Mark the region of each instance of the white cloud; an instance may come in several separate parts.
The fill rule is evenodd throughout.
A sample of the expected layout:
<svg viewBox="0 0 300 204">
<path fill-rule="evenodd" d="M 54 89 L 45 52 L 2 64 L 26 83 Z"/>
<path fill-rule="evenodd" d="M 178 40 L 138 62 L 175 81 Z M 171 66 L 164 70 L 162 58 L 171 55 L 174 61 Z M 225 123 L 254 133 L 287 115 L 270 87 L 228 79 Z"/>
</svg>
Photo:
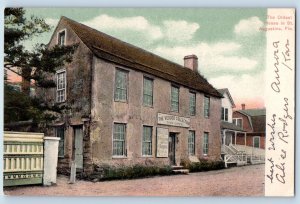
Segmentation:
<svg viewBox="0 0 300 204">
<path fill-rule="evenodd" d="M 167 58 L 180 64 L 183 64 L 183 58 L 185 55 L 194 54 L 198 56 L 199 65 L 199 69 L 201 73 L 208 74 L 213 73 L 231 71 L 235 72 L 248 71 L 255 69 L 258 62 L 254 59 L 250 59 L 246 57 L 240 56 L 238 52 L 242 46 L 240 44 L 232 42 L 221 42 L 219 43 L 214 43 L 210 44 L 206 43 L 200 43 L 193 46 L 185 46 L 165 47 L 161 46 L 154 49 L 154 52 Z"/>
<path fill-rule="evenodd" d="M 235 26 L 234 29 L 234 33 L 241 36 L 249 36 L 257 34 L 259 32 L 259 28 L 263 26 L 263 22 L 256 16 L 254 16 L 247 19 L 243 19 L 238 22 Z"/>
<path fill-rule="evenodd" d="M 164 28 L 163 28 L 165 36 L 168 40 L 178 42 L 182 42 L 187 41 L 193 38 L 194 33 L 200 28 L 199 24 L 192 22 L 183 21 L 183 20 L 178 21 L 170 20 L 166 20 L 168 21 L 163 21 L 163 24 Z"/>
<path fill-rule="evenodd" d="M 262 102 L 264 101 L 265 91 L 265 82 L 264 74 L 262 71 L 262 73 L 255 75 L 249 75 L 233 76 L 229 75 L 212 78 L 208 80 L 214 87 L 219 88 L 228 88 L 236 104 L 239 105 L 240 103 L 244 103 L 248 101 L 255 102 Z"/>
<path fill-rule="evenodd" d="M 122 17 L 122 18 L 110 16 L 105 14 L 103 14 L 90 20 L 83 22 L 82 23 L 93 28 L 107 33 L 115 36 L 124 40 L 136 39 L 141 40 L 145 43 L 149 43 L 160 40 L 166 40 L 170 41 L 174 43 L 179 42 L 186 42 L 192 39 L 195 33 L 200 27 L 197 23 L 180 20 L 176 21 L 172 20 L 167 20 L 162 22 L 162 25 L 157 25 L 150 22 L 144 17 L 142 16 Z"/>
<path fill-rule="evenodd" d="M 149 38 L 151 38 L 148 40 L 157 40 L 163 37 L 160 27 L 150 24 L 148 20 L 141 16 L 127 17 L 120 18 L 116 17 L 109 16 L 105 14 L 98 16 L 88 21 L 82 22 L 84 24 L 91 27 L 104 32 L 109 31 L 117 32 L 132 31 L 136 32 L 136 35 L 145 35 Z"/>
<path fill-rule="evenodd" d="M 59 20 L 60 19 L 46 18 L 45 21 L 48 25 L 55 27 L 57 24 Z"/>
</svg>

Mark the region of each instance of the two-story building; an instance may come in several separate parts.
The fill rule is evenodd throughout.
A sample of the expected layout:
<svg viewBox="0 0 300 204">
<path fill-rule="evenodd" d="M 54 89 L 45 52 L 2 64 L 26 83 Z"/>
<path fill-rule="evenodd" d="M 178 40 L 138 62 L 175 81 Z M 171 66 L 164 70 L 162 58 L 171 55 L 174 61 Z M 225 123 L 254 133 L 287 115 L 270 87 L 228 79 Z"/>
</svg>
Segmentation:
<svg viewBox="0 0 300 204">
<path fill-rule="evenodd" d="M 194 55 L 184 56 L 184 66 L 171 62 L 161 57 L 62 16 L 53 34 L 48 46 L 79 44 L 71 62 L 57 71 L 55 75 L 57 85 L 56 89 L 43 93 L 45 98 L 54 103 L 68 107 L 53 124 L 54 134 L 62 139 L 59 146 L 59 169 L 69 169 L 71 161 L 75 161 L 77 168 L 81 169 L 86 172 L 93 172 L 93 166 L 102 164 L 115 165 L 147 164 L 164 165 L 168 164 L 177 165 L 183 160 L 192 157 L 203 158 L 214 160 L 220 160 L 220 113 L 222 96 L 198 71 L 198 58 Z"/>
<path fill-rule="evenodd" d="M 242 127 L 247 133 L 245 137 L 242 135 L 238 135 L 237 142 L 238 145 L 244 145 L 255 148 L 264 149 L 265 149 L 265 145 L 266 117 L 266 110 L 265 108 L 261 109 L 246 109 L 246 105 L 242 103 L 242 108 L 241 110 L 237 110 L 233 112 L 233 123 L 240 127 Z"/>
</svg>

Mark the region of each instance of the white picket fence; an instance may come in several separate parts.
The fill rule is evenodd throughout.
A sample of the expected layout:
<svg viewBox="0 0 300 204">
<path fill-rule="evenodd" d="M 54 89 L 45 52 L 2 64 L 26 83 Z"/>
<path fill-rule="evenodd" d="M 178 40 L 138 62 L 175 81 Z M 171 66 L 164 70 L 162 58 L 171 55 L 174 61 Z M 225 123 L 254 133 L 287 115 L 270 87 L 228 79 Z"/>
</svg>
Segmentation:
<svg viewBox="0 0 300 204">
<path fill-rule="evenodd" d="M 24 185 L 31 184 L 41 184 L 43 181 L 44 155 L 44 151 L 43 147 L 44 145 L 44 134 L 40 133 L 8 132 L 4 132 L 4 144 L 3 167 L 3 182 L 4 186 Z"/>
</svg>

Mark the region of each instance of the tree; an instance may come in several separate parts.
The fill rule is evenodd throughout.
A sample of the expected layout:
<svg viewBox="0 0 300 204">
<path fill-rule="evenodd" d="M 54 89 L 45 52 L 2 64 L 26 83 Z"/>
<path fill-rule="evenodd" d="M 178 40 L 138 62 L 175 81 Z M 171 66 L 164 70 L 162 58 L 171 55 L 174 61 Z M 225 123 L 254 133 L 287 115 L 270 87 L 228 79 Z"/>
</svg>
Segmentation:
<svg viewBox="0 0 300 204">
<path fill-rule="evenodd" d="M 5 8 L 5 14 L 4 37 L 4 68 L 8 69 L 19 74 L 22 78 L 21 92 L 18 92 L 11 88 L 10 88 L 5 79 L 5 102 L 4 106 L 5 118 L 5 123 L 23 120 L 33 120 L 35 123 L 52 120 L 56 117 L 50 112 L 60 112 L 66 107 L 59 107 L 49 103 L 41 98 L 34 97 L 30 97 L 30 86 L 34 85 L 37 88 L 47 89 L 55 87 L 56 85 L 52 78 L 47 77 L 55 73 L 58 68 L 72 61 L 72 56 L 76 49 L 77 45 L 65 46 L 56 46 L 49 48 L 44 44 L 36 44 L 33 50 L 27 50 L 23 44 L 25 40 L 29 40 L 38 35 L 44 32 L 48 32 L 50 28 L 43 19 L 33 16 L 32 15 L 29 19 L 25 17 L 25 10 L 22 8 Z"/>
</svg>

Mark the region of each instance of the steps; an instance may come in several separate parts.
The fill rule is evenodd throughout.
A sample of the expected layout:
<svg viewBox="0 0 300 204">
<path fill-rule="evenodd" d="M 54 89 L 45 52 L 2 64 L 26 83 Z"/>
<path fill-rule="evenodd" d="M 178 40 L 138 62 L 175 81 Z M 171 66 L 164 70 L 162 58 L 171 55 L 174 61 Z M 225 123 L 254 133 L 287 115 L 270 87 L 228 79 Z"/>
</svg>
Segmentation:
<svg viewBox="0 0 300 204">
<path fill-rule="evenodd" d="M 172 166 L 172 172 L 175 174 L 189 174 L 189 170 L 184 168 L 183 166 Z"/>
</svg>

